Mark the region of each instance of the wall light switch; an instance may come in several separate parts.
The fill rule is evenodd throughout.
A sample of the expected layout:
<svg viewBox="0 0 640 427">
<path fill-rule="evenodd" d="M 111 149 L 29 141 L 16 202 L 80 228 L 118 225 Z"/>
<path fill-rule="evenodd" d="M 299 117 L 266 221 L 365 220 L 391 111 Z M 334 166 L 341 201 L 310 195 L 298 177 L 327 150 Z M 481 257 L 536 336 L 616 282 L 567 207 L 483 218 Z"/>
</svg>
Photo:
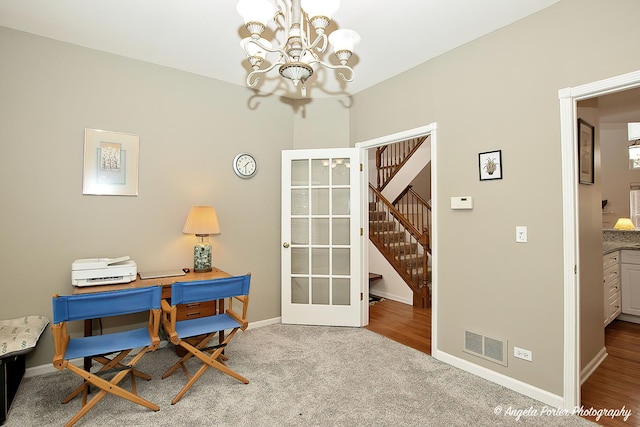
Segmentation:
<svg viewBox="0 0 640 427">
<path fill-rule="evenodd" d="M 522 243 L 526 243 L 528 238 L 527 233 L 527 227 L 525 226 L 516 226 L 516 242 Z"/>
<path fill-rule="evenodd" d="M 472 209 L 473 207 L 473 197 L 471 196 L 459 196 L 457 197 L 451 197 L 451 209 Z"/>
</svg>

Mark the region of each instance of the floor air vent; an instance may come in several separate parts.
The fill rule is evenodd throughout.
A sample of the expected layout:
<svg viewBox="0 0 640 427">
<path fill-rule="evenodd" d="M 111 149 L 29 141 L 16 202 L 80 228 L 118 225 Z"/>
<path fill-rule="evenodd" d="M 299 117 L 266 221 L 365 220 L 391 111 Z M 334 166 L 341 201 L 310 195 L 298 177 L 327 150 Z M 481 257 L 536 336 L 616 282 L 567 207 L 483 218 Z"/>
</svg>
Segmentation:
<svg viewBox="0 0 640 427">
<path fill-rule="evenodd" d="M 499 340 L 485 336 L 469 331 L 465 331 L 464 346 L 464 351 L 475 355 L 485 359 L 502 365 L 507 366 L 507 345 L 506 341 Z"/>
</svg>

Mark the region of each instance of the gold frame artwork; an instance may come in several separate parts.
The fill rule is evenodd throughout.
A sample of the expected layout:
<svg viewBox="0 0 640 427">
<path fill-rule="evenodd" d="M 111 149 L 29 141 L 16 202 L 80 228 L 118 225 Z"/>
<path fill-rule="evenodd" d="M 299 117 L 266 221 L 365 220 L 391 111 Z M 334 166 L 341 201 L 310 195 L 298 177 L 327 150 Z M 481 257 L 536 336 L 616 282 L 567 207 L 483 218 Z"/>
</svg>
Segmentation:
<svg viewBox="0 0 640 427">
<path fill-rule="evenodd" d="M 126 133 L 92 129 L 85 129 L 83 180 L 83 194 L 92 195 L 115 195 L 138 196 L 139 135 Z"/>
</svg>

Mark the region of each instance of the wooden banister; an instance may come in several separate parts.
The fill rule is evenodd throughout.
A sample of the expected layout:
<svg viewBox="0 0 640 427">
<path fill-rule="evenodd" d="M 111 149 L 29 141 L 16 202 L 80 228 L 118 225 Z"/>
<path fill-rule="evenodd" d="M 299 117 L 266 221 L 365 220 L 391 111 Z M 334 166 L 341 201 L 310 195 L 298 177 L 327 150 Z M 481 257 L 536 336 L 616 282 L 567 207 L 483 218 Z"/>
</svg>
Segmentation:
<svg viewBox="0 0 640 427">
<path fill-rule="evenodd" d="M 382 190 L 396 174 L 400 168 L 404 165 L 417 149 L 429 136 L 423 136 L 402 141 L 376 148 L 377 187 L 378 190 Z"/>
<path fill-rule="evenodd" d="M 428 229 L 419 230 L 370 183 L 369 202 L 375 204 L 376 209 L 370 214 L 370 239 L 412 290 L 414 295 L 414 306 L 426 307 L 429 305 L 429 299 L 428 284 L 429 280 L 428 267 L 428 256 L 430 252 Z M 371 217 L 372 215 L 381 217 Z"/>
</svg>

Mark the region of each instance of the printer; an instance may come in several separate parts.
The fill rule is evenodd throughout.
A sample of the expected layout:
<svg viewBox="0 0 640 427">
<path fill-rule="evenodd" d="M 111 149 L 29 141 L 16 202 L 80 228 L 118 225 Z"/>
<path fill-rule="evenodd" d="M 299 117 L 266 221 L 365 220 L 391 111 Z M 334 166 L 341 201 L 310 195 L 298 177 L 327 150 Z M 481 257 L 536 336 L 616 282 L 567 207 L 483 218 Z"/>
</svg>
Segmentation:
<svg viewBox="0 0 640 427">
<path fill-rule="evenodd" d="M 115 258 L 98 258 L 80 259 L 73 261 L 71 276 L 73 286 L 90 286 L 111 284 L 126 283 L 136 280 L 137 268 L 136 263 L 127 256 Z"/>
</svg>

